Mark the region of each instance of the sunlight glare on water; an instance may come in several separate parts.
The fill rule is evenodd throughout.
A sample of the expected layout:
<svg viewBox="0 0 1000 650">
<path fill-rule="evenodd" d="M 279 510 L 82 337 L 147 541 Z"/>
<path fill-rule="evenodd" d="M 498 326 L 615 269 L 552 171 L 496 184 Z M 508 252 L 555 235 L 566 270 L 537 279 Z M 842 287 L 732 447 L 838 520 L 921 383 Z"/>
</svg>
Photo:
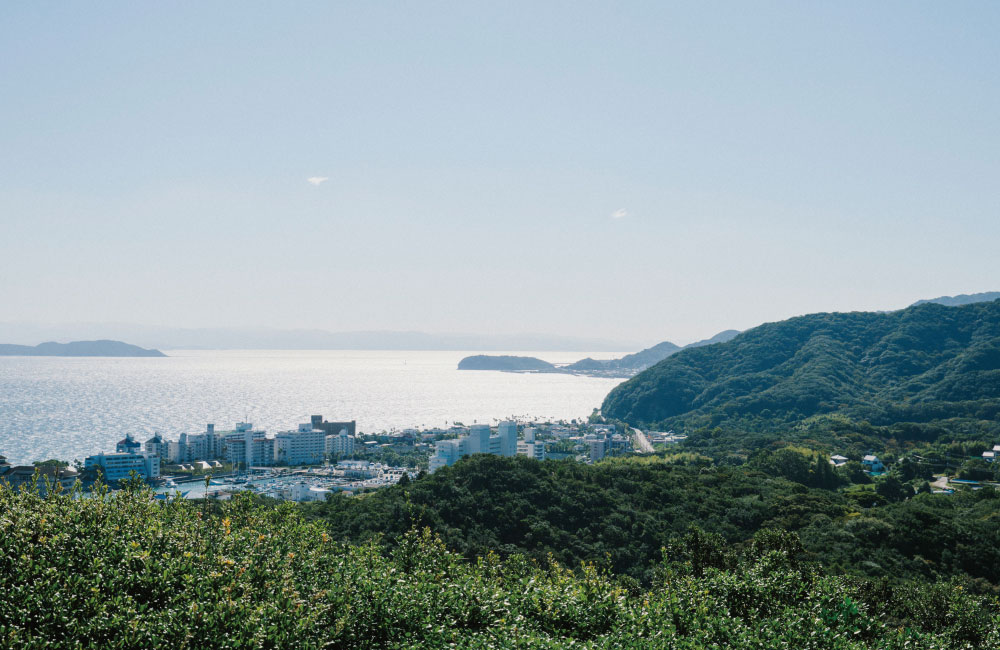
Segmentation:
<svg viewBox="0 0 1000 650">
<path fill-rule="evenodd" d="M 445 426 L 455 422 L 488 422 L 509 417 L 567 419 L 586 417 L 622 379 L 580 377 L 560 374 L 523 374 L 488 371 L 457 371 L 458 360 L 473 353 L 449 351 L 167 351 L 168 358 L 106 358 L 0 357 L 0 453 L 15 465 L 48 458 L 72 460 L 103 451 L 114 451 L 114 444 L 129 432 L 143 442 L 156 431 L 173 440 L 182 432 L 198 433 L 211 421 L 218 430 L 228 430 L 244 418 L 273 435 L 308 421 L 310 414 L 322 414 L 328 420 L 357 420 L 359 432 L 376 432 L 393 428 Z M 622 354 L 575 352 L 504 352 L 538 357 L 558 364 L 587 357 L 614 358 Z"/>
</svg>

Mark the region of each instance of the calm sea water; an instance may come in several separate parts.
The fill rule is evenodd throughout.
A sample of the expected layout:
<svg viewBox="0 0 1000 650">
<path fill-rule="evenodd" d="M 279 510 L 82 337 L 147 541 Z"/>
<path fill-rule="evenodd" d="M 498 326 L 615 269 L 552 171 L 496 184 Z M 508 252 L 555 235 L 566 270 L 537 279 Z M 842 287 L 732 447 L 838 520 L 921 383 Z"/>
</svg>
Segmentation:
<svg viewBox="0 0 1000 650">
<path fill-rule="evenodd" d="M 333 351 L 254 351 L 168 351 L 169 358 L 102 358 L 0 357 L 0 453 L 14 464 L 49 458 L 72 460 L 102 451 L 114 451 L 114 444 L 129 432 L 143 442 L 156 431 L 174 440 L 182 432 L 201 432 L 210 421 L 220 430 L 231 429 L 236 422 L 246 420 L 273 433 L 294 428 L 313 414 L 322 414 L 329 420 L 357 420 L 360 432 L 375 432 L 394 428 L 443 426 L 455 422 L 488 422 L 509 417 L 568 419 L 586 417 L 621 380 L 552 374 L 519 374 L 485 371 L 457 371 L 456 365 L 467 352 Z M 571 362 L 587 356 L 610 358 L 621 354 L 574 352 L 521 352 L 553 362 Z"/>
</svg>

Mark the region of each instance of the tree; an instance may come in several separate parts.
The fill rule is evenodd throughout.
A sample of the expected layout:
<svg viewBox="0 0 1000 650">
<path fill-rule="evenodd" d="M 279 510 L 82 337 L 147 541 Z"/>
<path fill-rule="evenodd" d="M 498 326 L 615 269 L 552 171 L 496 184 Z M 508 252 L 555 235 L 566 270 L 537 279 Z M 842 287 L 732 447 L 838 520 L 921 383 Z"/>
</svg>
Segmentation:
<svg viewBox="0 0 1000 650">
<path fill-rule="evenodd" d="M 890 475 L 876 483 L 875 492 L 879 495 L 883 497 L 891 503 L 903 501 L 913 496 L 914 492 L 912 487 L 901 482 L 895 477 Z"/>
<path fill-rule="evenodd" d="M 41 468 L 48 467 L 64 468 L 69 466 L 68 462 L 56 459 L 50 459 L 42 461 L 37 461 L 33 462 L 33 466 Z"/>
<path fill-rule="evenodd" d="M 857 461 L 849 461 L 838 469 L 842 476 L 850 483 L 860 485 L 873 483 L 871 477 L 866 473 L 862 464 Z"/>
</svg>

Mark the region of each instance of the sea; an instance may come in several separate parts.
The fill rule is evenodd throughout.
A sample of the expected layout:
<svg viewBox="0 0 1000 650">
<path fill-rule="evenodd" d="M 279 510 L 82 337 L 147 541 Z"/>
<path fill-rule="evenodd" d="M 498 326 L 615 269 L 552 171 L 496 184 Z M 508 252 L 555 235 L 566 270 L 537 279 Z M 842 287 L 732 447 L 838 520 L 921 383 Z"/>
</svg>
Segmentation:
<svg viewBox="0 0 1000 650">
<path fill-rule="evenodd" d="M 471 354 L 513 354 L 537 357 L 555 363 L 567 363 L 586 357 L 615 358 L 623 355 L 616 353 L 526 351 L 494 353 L 450 351 L 167 350 L 167 358 L 0 357 L 0 452 L 14 465 L 52 458 L 69 461 L 112 450 L 128 432 L 143 442 L 156 432 L 175 440 L 181 432 L 197 433 L 213 422 L 218 430 L 231 430 L 237 422 L 249 422 L 271 434 L 296 428 L 317 413 L 332 421 L 356 420 L 359 432 L 372 433 L 410 428 L 446 427 L 456 423 L 494 423 L 502 419 L 550 420 L 586 418 L 621 379 L 585 377 L 573 375 L 457 370 L 458 361 Z"/>
</svg>

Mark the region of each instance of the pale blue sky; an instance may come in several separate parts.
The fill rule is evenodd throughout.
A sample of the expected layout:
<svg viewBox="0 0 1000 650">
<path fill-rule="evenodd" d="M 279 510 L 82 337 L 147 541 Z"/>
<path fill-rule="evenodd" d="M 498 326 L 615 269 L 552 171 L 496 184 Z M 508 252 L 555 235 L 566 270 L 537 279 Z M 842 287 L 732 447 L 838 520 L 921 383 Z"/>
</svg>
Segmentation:
<svg viewBox="0 0 1000 650">
<path fill-rule="evenodd" d="M 634 341 L 689 340 L 812 311 L 897 308 L 924 297 L 1000 289 L 1000 4 L 989 2 L 462 3 L 4 2 L 0 20 L 0 321 L 113 321 L 193 327 L 234 325 L 500 333 L 543 332 Z M 305 181 L 314 175 L 330 179 L 317 187 Z"/>
</svg>

